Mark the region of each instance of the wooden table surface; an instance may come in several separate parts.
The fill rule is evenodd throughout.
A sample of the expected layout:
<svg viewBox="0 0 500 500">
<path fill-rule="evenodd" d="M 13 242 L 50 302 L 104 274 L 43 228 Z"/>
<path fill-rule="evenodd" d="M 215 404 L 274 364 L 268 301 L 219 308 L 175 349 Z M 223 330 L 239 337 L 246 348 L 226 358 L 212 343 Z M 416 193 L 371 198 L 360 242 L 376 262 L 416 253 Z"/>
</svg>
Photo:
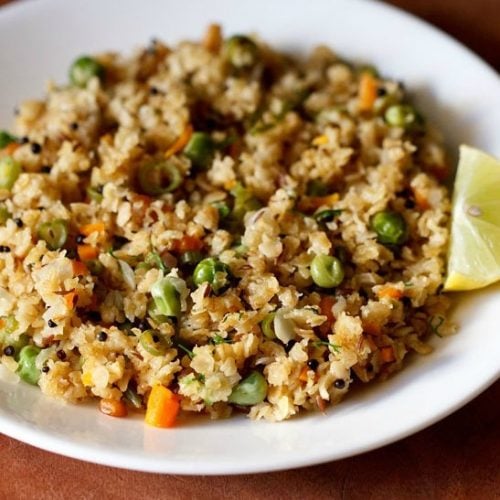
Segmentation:
<svg viewBox="0 0 500 500">
<path fill-rule="evenodd" d="M 142 499 L 171 498 L 245 498 L 302 499 L 308 498 L 355 499 L 387 498 L 408 499 L 487 499 L 500 498 L 500 381 L 464 408 L 437 424 L 411 437 L 373 452 L 341 461 L 298 470 L 248 476 L 190 477 L 138 473 L 89 464 L 42 451 L 0 435 L 0 499 L 72 499 L 133 498 Z M 470 47 L 499 71 L 500 67 L 500 0 L 389 0 L 394 4 L 415 14 L 440 27 Z M 0 5 L 8 2 L 0 0 Z"/>
</svg>

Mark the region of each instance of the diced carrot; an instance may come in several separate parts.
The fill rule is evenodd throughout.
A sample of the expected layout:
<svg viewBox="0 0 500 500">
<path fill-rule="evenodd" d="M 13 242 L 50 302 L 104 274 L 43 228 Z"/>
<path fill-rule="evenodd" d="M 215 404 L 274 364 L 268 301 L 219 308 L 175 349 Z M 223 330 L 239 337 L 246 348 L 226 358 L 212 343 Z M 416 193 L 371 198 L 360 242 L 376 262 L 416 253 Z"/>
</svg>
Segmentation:
<svg viewBox="0 0 500 500">
<path fill-rule="evenodd" d="M 180 403 L 178 398 L 172 391 L 161 385 L 155 385 L 152 389 L 148 400 L 146 413 L 145 422 L 151 426 L 164 428 L 171 427 L 175 424 L 176 419 L 180 409 Z"/>
<path fill-rule="evenodd" d="M 0 319 L 0 328 L 3 328 L 5 325 L 5 321 L 2 319 Z"/>
<path fill-rule="evenodd" d="M 83 261 L 96 259 L 98 255 L 99 254 L 98 249 L 94 247 L 91 245 L 83 244 L 85 245 L 78 245 L 77 250 L 77 251 L 79 258 Z"/>
<path fill-rule="evenodd" d="M 12 142 L 10 143 L 2 149 L 0 151 L 2 155 L 9 156 L 13 154 L 20 146 L 20 144 L 16 142 Z"/>
<path fill-rule="evenodd" d="M 88 270 L 87 266 L 82 262 L 77 260 L 73 260 L 72 263 L 73 275 L 76 276 L 80 276 L 87 275 L 89 271 Z"/>
<path fill-rule="evenodd" d="M 72 291 L 67 293 L 64 296 L 65 303 L 67 307 L 67 308 L 71 310 L 75 308 L 76 305 L 78 300 L 78 296 L 76 292 Z"/>
<path fill-rule="evenodd" d="M 184 148 L 189 141 L 193 133 L 193 128 L 189 123 L 185 128 L 182 133 L 174 143 L 169 147 L 165 153 L 165 157 L 168 158 L 172 156 Z"/>
<path fill-rule="evenodd" d="M 97 223 L 92 223 L 86 224 L 80 227 L 79 231 L 81 235 L 88 236 L 95 232 L 104 232 L 106 228 L 105 224 L 102 222 L 95 222 Z"/>
<path fill-rule="evenodd" d="M 316 210 L 322 206 L 330 206 L 337 202 L 340 198 L 338 193 L 334 193 L 326 196 L 316 197 L 312 197 L 306 196 L 301 199 L 298 204 L 299 210 L 306 212 L 310 212 Z"/>
<path fill-rule="evenodd" d="M 326 316 L 327 320 L 319 327 L 320 331 L 323 335 L 327 335 L 332 333 L 332 326 L 335 322 L 335 318 L 332 311 L 332 308 L 335 303 L 335 299 L 331 296 L 326 295 L 322 296 L 319 304 L 320 310 L 321 315 Z"/>
<path fill-rule="evenodd" d="M 203 41 L 203 45 L 209 52 L 217 53 L 220 49 L 222 41 L 222 33 L 220 25 L 216 24 L 210 24 L 207 29 Z"/>
<path fill-rule="evenodd" d="M 383 362 L 385 363 L 389 363 L 395 360 L 395 356 L 394 351 L 392 346 L 385 346 L 380 349 L 381 357 Z"/>
<path fill-rule="evenodd" d="M 199 238 L 187 235 L 185 235 L 181 240 L 175 240 L 173 246 L 172 250 L 180 253 L 184 253 L 188 251 L 196 251 L 200 250 L 203 246 L 203 242 Z"/>
<path fill-rule="evenodd" d="M 379 298 L 391 298 L 397 300 L 401 299 L 403 296 L 403 291 L 393 286 L 386 286 L 378 291 L 377 294 Z"/>
<path fill-rule="evenodd" d="M 232 179 L 227 181 L 224 183 L 224 189 L 228 191 L 229 191 L 235 187 L 237 183 L 236 180 Z"/>
<path fill-rule="evenodd" d="M 426 210 L 430 208 L 431 206 L 427 198 L 418 190 L 414 190 L 415 203 L 420 210 Z"/>
<path fill-rule="evenodd" d="M 377 97 L 377 80 L 371 73 L 367 72 L 363 72 L 360 78 L 359 91 L 358 98 L 359 96 L 359 109 L 362 111 L 371 111 Z"/>
<path fill-rule="evenodd" d="M 101 412 L 107 415 L 115 417 L 123 417 L 127 416 L 128 411 L 126 406 L 123 401 L 119 400 L 107 399 L 101 399 L 99 407 Z"/>
<path fill-rule="evenodd" d="M 308 371 L 309 371 L 308 367 L 303 367 L 299 376 L 299 380 L 303 382 L 307 382 L 308 378 Z"/>
</svg>

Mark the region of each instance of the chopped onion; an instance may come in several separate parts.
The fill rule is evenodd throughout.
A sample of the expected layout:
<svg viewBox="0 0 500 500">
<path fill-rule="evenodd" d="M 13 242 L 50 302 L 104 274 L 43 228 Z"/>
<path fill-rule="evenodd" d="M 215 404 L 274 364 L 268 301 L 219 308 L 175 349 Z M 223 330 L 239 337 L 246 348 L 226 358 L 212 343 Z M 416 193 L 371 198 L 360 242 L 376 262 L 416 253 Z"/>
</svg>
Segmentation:
<svg viewBox="0 0 500 500">
<path fill-rule="evenodd" d="M 294 321 L 284 316 L 291 311 L 285 308 L 281 308 L 276 312 L 273 323 L 275 333 L 277 338 L 286 344 L 295 338 L 295 325 Z"/>
<path fill-rule="evenodd" d="M 136 286 L 135 281 L 135 275 L 133 270 L 130 265 L 126 262 L 122 260 L 118 259 L 118 263 L 120 267 L 123 277 L 124 280 L 128 287 L 134 290 Z"/>
</svg>

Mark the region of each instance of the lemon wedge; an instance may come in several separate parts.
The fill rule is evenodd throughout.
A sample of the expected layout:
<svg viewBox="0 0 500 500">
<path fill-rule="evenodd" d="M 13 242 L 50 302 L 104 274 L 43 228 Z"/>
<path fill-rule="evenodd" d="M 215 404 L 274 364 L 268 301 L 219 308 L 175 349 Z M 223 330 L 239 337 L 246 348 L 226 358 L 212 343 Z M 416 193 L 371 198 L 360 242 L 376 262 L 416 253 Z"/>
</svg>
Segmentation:
<svg viewBox="0 0 500 500">
<path fill-rule="evenodd" d="M 444 286 L 446 291 L 461 291 L 481 288 L 500 280 L 500 161 L 481 151 L 462 144 L 454 189 L 452 209 L 451 238 L 450 242 L 447 275 Z"/>
</svg>

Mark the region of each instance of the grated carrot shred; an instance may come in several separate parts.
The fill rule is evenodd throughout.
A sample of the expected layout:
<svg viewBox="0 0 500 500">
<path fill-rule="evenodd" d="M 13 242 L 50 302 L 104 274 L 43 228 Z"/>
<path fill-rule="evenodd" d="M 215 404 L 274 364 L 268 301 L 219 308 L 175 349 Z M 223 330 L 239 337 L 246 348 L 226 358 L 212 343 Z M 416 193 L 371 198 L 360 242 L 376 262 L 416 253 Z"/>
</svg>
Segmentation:
<svg viewBox="0 0 500 500">
<path fill-rule="evenodd" d="M 371 73 L 367 72 L 363 72 L 360 78 L 359 89 L 359 109 L 362 111 L 371 111 L 377 97 L 377 80 Z"/>
<path fill-rule="evenodd" d="M 377 292 L 378 297 L 381 298 L 391 298 L 397 300 L 401 299 L 404 296 L 403 291 L 395 287 L 391 286 L 388 286 L 381 289 Z"/>
<path fill-rule="evenodd" d="M 327 144 L 329 141 L 327 136 L 325 135 L 321 135 L 316 137 L 315 137 L 312 142 L 313 145 L 317 146 Z"/>
<path fill-rule="evenodd" d="M 71 310 L 75 308 L 78 298 L 76 292 L 72 291 L 70 292 L 65 294 L 64 297 L 65 303 L 67 307 L 67 308 Z"/>
<path fill-rule="evenodd" d="M 88 270 L 87 266 L 82 262 L 77 260 L 73 260 L 72 263 L 73 276 L 80 276 L 87 275 L 89 271 Z"/>
<path fill-rule="evenodd" d="M 213 53 L 217 53 L 220 49 L 222 42 L 222 33 L 221 26 L 217 24 L 210 24 L 207 29 L 204 36 L 202 44 L 203 44 L 204 48 Z"/>
<path fill-rule="evenodd" d="M 85 244 L 83 245 L 78 245 L 77 250 L 78 255 L 79 257 L 82 261 L 95 259 L 98 255 L 99 254 L 98 249 L 90 245 Z"/>
<path fill-rule="evenodd" d="M 385 346 L 380 349 L 381 357 L 383 362 L 385 363 L 389 363 L 393 361 L 395 361 L 395 357 L 394 350 L 392 346 Z"/>
<path fill-rule="evenodd" d="M 88 236 L 95 232 L 104 232 L 106 228 L 104 222 L 95 222 L 97 223 L 92 223 L 86 224 L 80 227 L 79 231 L 81 235 Z"/>
<path fill-rule="evenodd" d="M 193 133 L 193 128 L 189 123 L 183 131 L 176 141 L 169 147 L 165 153 L 165 157 L 168 158 L 172 156 L 181 150 L 186 146 L 190 139 Z"/>
<path fill-rule="evenodd" d="M 306 212 L 314 211 L 323 206 L 331 206 L 338 201 L 340 197 L 338 193 L 334 193 L 329 195 L 320 197 L 310 197 L 306 196 L 302 198 L 299 202 L 298 206 L 299 210 Z"/>
</svg>

